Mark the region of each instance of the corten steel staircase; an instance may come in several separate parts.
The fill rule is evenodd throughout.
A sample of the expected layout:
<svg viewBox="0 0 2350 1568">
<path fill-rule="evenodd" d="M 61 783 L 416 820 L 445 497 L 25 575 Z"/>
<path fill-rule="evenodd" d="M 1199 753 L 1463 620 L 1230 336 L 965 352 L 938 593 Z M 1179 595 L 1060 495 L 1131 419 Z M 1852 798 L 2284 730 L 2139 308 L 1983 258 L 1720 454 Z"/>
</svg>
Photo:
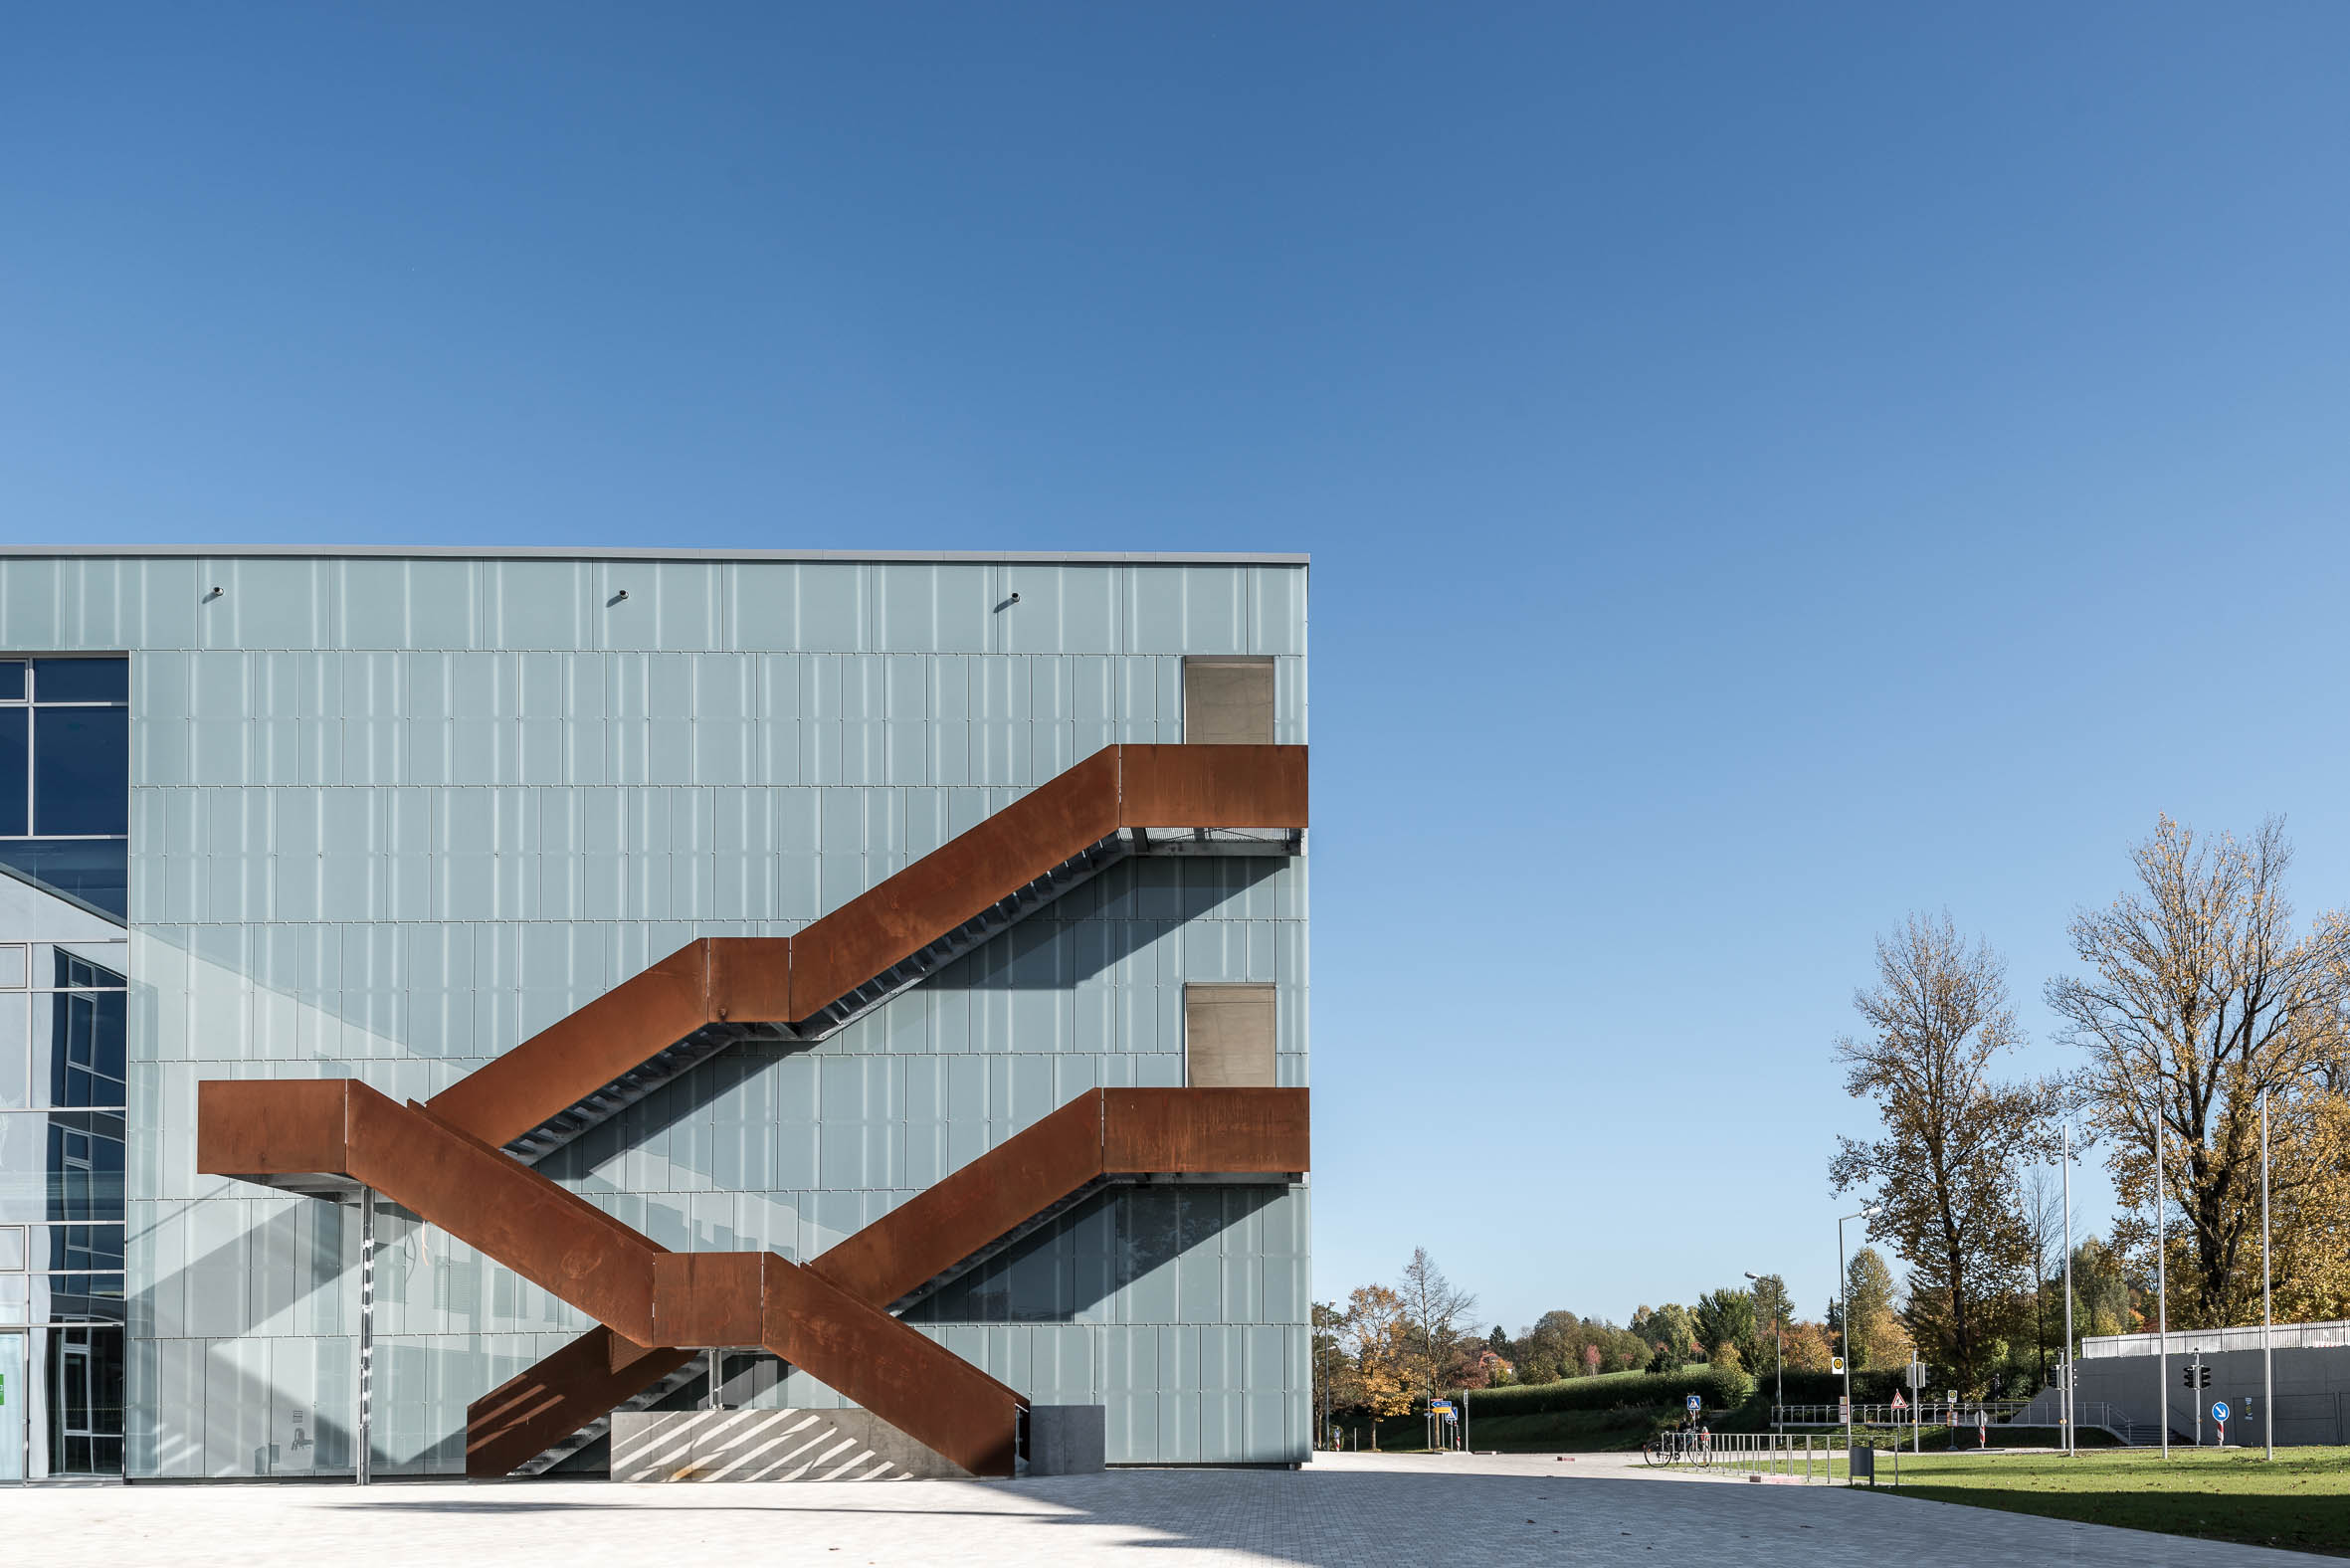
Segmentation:
<svg viewBox="0 0 2350 1568">
<path fill-rule="evenodd" d="M 861 1302 L 885 1309 L 979 1264 L 1101 1188 L 1164 1177 L 1256 1184 L 1293 1180 L 1309 1168 L 1309 1100 L 1305 1088 L 1158 1088 L 1089 1090 L 813 1260 L 806 1268 Z M 468 1409 L 468 1475 L 541 1472 L 596 1439 L 611 1411 L 655 1394 L 691 1362 L 693 1351 L 675 1347 L 644 1351 L 623 1367 L 624 1348 L 610 1330 L 599 1326 L 485 1396 Z"/>
<path fill-rule="evenodd" d="M 1300 746 L 1113 745 L 1085 759 L 790 938 L 704 938 L 689 944 L 496 1059 L 431 1099 L 435 1114 L 534 1161 L 741 1038 L 820 1040 L 1120 860 L 1138 854 L 1287 855 L 1299 850 L 1307 816 L 1306 748 Z"/>
<path fill-rule="evenodd" d="M 628 1401 L 675 1379 L 698 1347 L 762 1348 L 792 1362 L 976 1474 L 1011 1474 L 1021 1397 L 890 1316 L 886 1306 L 987 1255 L 1102 1183 L 1159 1175 L 1282 1178 L 1306 1169 L 1306 1108 L 1303 1090 L 1108 1090 L 1084 1096 L 802 1269 L 770 1254 L 672 1254 L 524 1165 L 741 1038 L 820 1039 L 1120 859 L 1139 853 L 1295 854 L 1307 821 L 1304 747 L 1125 745 L 1097 753 L 790 938 L 710 938 L 692 943 L 424 1103 L 404 1106 L 349 1080 L 209 1082 L 199 1086 L 199 1169 L 322 1196 L 370 1186 L 597 1318 L 600 1327 L 488 1396 L 469 1411 L 469 1475 L 506 1474 Z"/>
<path fill-rule="evenodd" d="M 305 1081 L 210 1081 L 199 1084 L 200 1168 L 301 1192 L 353 1183 L 369 1187 L 594 1317 L 612 1331 L 608 1359 L 639 1358 L 643 1350 L 676 1345 L 764 1349 L 793 1363 L 977 1474 L 1011 1474 L 1021 1396 L 921 1334 L 814 1273 L 768 1253 L 674 1253 L 487 1143 L 474 1139 L 413 1102 L 405 1106 L 351 1079 Z"/>
</svg>

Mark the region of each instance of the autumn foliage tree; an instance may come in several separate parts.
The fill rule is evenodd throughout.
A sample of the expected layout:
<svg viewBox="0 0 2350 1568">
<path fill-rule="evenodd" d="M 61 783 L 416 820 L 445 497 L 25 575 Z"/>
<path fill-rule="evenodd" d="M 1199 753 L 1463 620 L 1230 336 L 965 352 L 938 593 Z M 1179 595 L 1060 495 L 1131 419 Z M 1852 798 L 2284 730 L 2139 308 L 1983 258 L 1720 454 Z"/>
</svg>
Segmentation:
<svg viewBox="0 0 2350 1568">
<path fill-rule="evenodd" d="M 1882 1135 L 1865 1141 L 1843 1137 L 1829 1172 L 1837 1192 L 1864 1191 L 1880 1208 L 1867 1233 L 1889 1242 L 1909 1269 L 1909 1329 L 1931 1360 L 1971 1391 L 1984 1386 L 2001 1316 L 2010 1311 L 2027 1276 L 2031 1251 L 2018 1191 L 2019 1172 L 2030 1160 L 2045 1157 L 2053 1097 L 2047 1085 L 1998 1078 L 1998 1064 L 2022 1039 L 2009 1004 L 2003 966 L 1986 945 L 1964 941 L 1947 916 L 1914 916 L 1876 944 L 1876 984 L 1855 993 L 1865 1031 L 1836 1042 L 1850 1095 L 1875 1103 Z"/>
<path fill-rule="evenodd" d="M 1331 1408 L 1381 1416 L 1402 1414 L 1411 1408 L 1410 1354 L 1402 1298 L 1393 1290 L 1379 1284 L 1356 1287 L 1333 1325 L 1333 1336 L 1339 1355 L 1331 1376 Z"/>
<path fill-rule="evenodd" d="M 2087 973 L 2051 980 L 2046 999 L 2087 1061 L 2070 1081 L 2085 1119 L 2102 1135 L 2117 1195 L 2133 1212 L 2116 1226 L 2116 1240 L 2151 1266 L 2153 1186 L 2158 1122 L 2163 1129 L 2173 1325 L 2209 1327 L 2247 1321 L 2258 1311 L 2259 1101 L 2270 1097 L 2277 1307 L 2293 1315 L 2331 1317 L 2350 1311 L 2350 1109 L 2345 1109 L 2345 1003 L 2350 991 L 2350 921 L 2331 913 L 2298 935 L 2282 883 L 2292 853 L 2275 818 L 2243 842 L 2226 833 L 2206 839 L 2166 817 L 2130 855 L 2138 885 L 2104 909 L 2080 911 L 2071 924 L 2072 947 Z"/>
</svg>

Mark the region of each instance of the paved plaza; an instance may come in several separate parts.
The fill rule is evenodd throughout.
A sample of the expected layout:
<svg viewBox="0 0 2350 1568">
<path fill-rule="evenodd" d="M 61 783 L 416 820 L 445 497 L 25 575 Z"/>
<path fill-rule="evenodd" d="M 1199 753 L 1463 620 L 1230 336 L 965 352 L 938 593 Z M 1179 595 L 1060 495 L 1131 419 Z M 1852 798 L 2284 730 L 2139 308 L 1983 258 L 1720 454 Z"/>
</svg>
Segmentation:
<svg viewBox="0 0 2350 1568">
<path fill-rule="evenodd" d="M 902 1564 L 1175 1563 L 1340 1565 L 1692 1563 L 1754 1565 L 2019 1563 L 2183 1568 L 2337 1561 L 1844 1490 L 1650 1473 L 1622 1456 L 1428 1457 L 1323 1455 L 1306 1470 L 1139 1470 L 1026 1481 L 620 1485 L 602 1482 L 437 1483 L 185 1485 L 0 1490 L 11 1561 L 223 1564 L 308 1562 L 355 1568 L 435 1562 Z"/>
</svg>

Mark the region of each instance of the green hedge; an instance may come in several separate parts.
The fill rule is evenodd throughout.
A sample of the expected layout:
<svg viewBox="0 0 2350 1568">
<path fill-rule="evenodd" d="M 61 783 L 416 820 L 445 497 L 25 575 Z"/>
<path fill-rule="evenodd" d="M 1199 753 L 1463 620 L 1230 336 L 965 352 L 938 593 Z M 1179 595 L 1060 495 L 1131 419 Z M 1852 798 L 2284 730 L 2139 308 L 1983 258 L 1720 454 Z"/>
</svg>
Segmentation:
<svg viewBox="0 0 2350 1568">
<path fill-rule="evenodd" d="M 1690 1393 L 1697 1394 L 1707 1409 L 1723 1409 L 1742 1404 L 1755 1390 L 1754 1380 L 1742 1372 L 1704 1366 L 1675 1373 L 1629 1372 L 1568 1379 L 1550 1383 L 1474 1390 L 1469 1393 L 1471 1419 L 1480 1414 L 1495 1416 L 1659 1406 L 1681 1407 Z"/>
<path fill-rule="evenodd" d="M 1829 1372 L 1789 1372 L 1785 1375 L 1784 1402 L 1791 1404 L 1834 1404 L 1846 1391 L 1843 1377 Z M 1851 1395 L 1858 1404 L 1888 1404 L 1896 1390 L 1905 1389 L 1905 1369 L 1901 1368 L 1857 1370 L 1852 1377 Z M 1764 1399 L 1777 1399 L 1778 1383 L 1773 1373 L 1767 1369 L 1754 1378 L 1755 1387 Z"/>
</svg>

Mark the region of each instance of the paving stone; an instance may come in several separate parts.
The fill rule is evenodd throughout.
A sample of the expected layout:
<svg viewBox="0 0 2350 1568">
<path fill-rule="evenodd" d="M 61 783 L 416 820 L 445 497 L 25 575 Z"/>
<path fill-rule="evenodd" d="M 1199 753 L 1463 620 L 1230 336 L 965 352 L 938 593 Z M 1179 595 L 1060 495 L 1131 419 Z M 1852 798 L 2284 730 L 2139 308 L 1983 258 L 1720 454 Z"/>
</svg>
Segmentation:
<svg viewBox="0 0 2350 1568">
<path fill-rule="evenodd" d="M 1770 1485 L 1648 1470 L 1622 1456 L 1412 1457 L 1326 1454 L 1303 1470 L 1134 1470 L 1007 1482 L 928 1480 L 696 1485 L 556 1481 L 454 1483 L 164 1485 L 0 1489 L 10 1561 L 196 1565 L 300 1562 L 355 1568 L 441 1562 L 870 1564 L 1050 1564 L 1498 1565 L 1564 1564 L 1889 1565 L 2062 1564 L 2101 1568 L 2276 1568 L 2331 1559 L 2064 1522 L 1825 1486 Z"/>
</svg>

